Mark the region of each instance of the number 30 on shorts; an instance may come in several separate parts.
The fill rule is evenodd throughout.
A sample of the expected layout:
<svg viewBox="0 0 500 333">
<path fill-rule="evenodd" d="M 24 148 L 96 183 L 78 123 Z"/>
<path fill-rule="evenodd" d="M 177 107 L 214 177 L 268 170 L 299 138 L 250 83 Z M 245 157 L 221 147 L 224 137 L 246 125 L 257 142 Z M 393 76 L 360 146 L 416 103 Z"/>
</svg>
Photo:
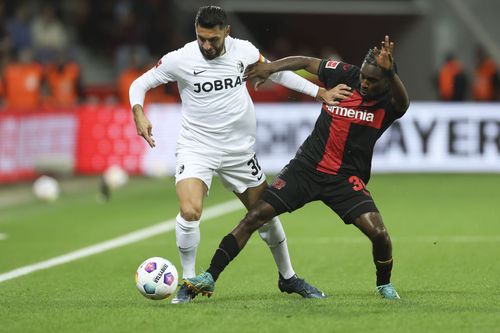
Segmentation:
<svg viewBox="0 0 500 333">
<path fill-rule="evenodd" d="M 251 168 L 252 172 L 250 173 L 254 176 L 257 176 L 261 171 L 262 170 L 260 165 L 259 164 L 255 153 L 254 155 L 247 163 Z"/>
<path fill-rule="evenodd" d="M 351 183 L 353 185 L 352 188 L 354 191 L 363 191 L 364 194 L 368 196 L 370 196 L 370 194 L 366 187 L 365 182 L 364 184 L 363 180 L 356 176 L 350 176 L 348 180 L 350 184 Z"/>
</svg>

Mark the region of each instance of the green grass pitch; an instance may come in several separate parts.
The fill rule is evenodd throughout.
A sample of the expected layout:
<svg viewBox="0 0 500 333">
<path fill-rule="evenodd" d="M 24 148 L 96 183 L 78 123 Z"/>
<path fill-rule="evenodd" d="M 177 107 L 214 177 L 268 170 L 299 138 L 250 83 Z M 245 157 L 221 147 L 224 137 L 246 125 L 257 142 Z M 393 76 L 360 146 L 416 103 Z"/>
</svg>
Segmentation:
<svg viewBox="0 0 500 333">
<path fill-rule="evenodd" d="M 292 261 L 298 274 L 331 296 L 324 300 L 305 300 L 296 295 L 281 294 L 277 287 L 277 272 L 269 250 L 256 234 L 245 249 L 219 278 L 213 298 L 198 297 L 188 305 L 171 305 L 169 301 L 151 301 L 140 295 L 134 285 L 134 271 L 145 258 L 162 255 L 180 267 L 173 231 L 116 249 L 0 283 L 0 332 L 261 332 L 500 332 L 500 226 L 499 175 L 444 175 L 375 175 L 369 185 L 393 240 L 395 264 L 392 281 L 403 299 L 396 302 L 382 300 L 374 293 L 374 272 L 369 241 L 354 227 L 344 225 L 336 215 L 320 203 L 312 203 L 294 213 L 281 216 L 288 238 Z M 96 202 L 97 179 L 88 177 L 75 188 L 63 188 L 62 198 L 51 205 L 30 200 L 0 208 L 0 233 L 7 237 L 0 242 L 0 274 L 113 238 L 175 217 L 177 209 L 173 179 L 155 180 L 135 178 L 106 204 Z M 203 222 L 197 265 L 199 271 L 206 268 L 217 245 L 244 214 L 243 210 Z M 235 197 L 223 189 L 218 179 L 214 179 L 213 187 L 204 207 L 231 200 Z M 0 196 L 9 196 L 10 190 L 22 193 L 23 187 L 1 188 Z M 30 193 L 26 184 L 26 196 Z"/>
</svg>

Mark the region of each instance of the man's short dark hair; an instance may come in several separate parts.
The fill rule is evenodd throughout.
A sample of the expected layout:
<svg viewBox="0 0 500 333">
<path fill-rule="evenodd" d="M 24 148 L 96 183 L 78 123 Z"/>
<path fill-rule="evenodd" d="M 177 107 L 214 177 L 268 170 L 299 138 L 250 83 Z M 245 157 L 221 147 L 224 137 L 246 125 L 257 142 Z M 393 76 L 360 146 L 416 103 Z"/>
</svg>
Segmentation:
<svg viewBox="0 0 500 333">
<path fill-rule="evenodd" d="M 218 26 L 221 28 L 225 28 L 227 25 L 227 16 L 225 11 L 220 7 L 212 5 L 200 7 L 197 13 L 195 20 L 195 25 L 210 29 Z"/>
</svg>

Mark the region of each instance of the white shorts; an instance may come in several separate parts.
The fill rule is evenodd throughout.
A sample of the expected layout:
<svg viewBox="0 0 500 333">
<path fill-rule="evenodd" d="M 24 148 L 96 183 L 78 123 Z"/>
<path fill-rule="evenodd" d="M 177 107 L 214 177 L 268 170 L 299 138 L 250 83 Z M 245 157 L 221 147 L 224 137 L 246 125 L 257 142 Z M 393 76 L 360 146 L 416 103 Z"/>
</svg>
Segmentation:
<svg viewBox="0 0 500 333">
<path fill-rule="evenodd" d="M 218 174 L 224 186 L 229 190 L 238 193 L 242 193 L 248 188 L 255 187 L 266 181 L 265 175 L 258 163 L 254 150 L 252 150 L 242 153 L 226 153 L 226 152 L 195 149 L 189 148 L 177 149 L 176 156 L 176 183 L 187 178 L 197 178 L 203 181 L 209 190 L 214 173 Z"/>
</svg>

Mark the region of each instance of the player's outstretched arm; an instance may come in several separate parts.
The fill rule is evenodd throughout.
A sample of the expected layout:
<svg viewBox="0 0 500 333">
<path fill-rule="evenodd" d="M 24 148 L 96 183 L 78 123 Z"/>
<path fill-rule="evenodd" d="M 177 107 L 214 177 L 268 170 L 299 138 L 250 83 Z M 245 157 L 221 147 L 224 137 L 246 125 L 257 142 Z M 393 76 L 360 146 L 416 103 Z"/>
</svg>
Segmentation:
<svg viewBox="0 0 500 333">
<path fill-rule="evenodd" d="M 263 83 L 269 76 L 275 73 L 283 71 L 291 71 L 303 69 L 313 74 L 317 74 L 321 63 L 321 59 L 310 57 L 296 56 L 293 56 L 266 63 L 256 63 L 249 66 L 247 68 L 244 75 L 244 79 L 256 79 L 255 88 L 257 89 L 259 85 Z M 341 84 L 329 90 L 314 85 L 316 88 L 316 94 L 313 96 L 319 101 L 331 105 L 338 105 L 340 100 L 350 97 L 352 94 L 351 90 L 346 84 Z M 286 86 L 286 79 L 280 81 Z M 296 74 L 290 73 L 290 75 L 297 76 Z M 299 77 L 301 80 L 308 81 Z"/>
<path fill-rule="evenodd" d="M 267 63 L 256 63 L 249 66 L 247 68 L 244 75 L 244 79 L 253 79 L 264 80 L 268 78 L 271 74 L 281 71 L 289 70 L 293 71 L 303 69 L 313 74 L 317 74 L 321 60 L 316 58 L 299 56 L 291 56 Z"/>
<path fill-rule="evenodd" d="M 268 67 L 264 66 L 259 69 L 259 67 L 253 68 L 259 64 L 255 64 L 247 67 L 246 74 L 243 75 L 244 80 L 251 78 L 257 79 L 254 85 L 254 89 L 257 90 L 260 85 L 269 77 L 273 81 L 295 91 L 308 95 L 312 97 L 317 97 L 319 88 L 316 84 L 313 83 L 290 71 L 283 70 L 275 66 Z M 270 63 L 267 60 L 266 63 Z M 249 72 L 250 78 L 248 75 Z"/>
<path fill-rule="evenodd" d="M 294 70 L 304 69 L 316 75 L 322 60 L 310 57 L 293 56 L 278 60 L 274 62 L 260 63 L 253 64 L 247 67 L 244 75 L 244 79 L 257 79 L 254 86 L 257 91 L 259 85 L 263 83 L 270 75 L 272 80 L 289 88 L 308 95 L 315 98 L 319 101 L 323 102 L 329 105 L 339 105 L 338 99 L 343 99 L 343 95 L 338 91 L 328 91 L 305 79 L 292 72 Z"/>
<path fill-rule="evenodd" d="M 395 108 L 395 111 L 399 113 L 403 113 L 409 108 L 409 97 L 406 89 L 400 78 L 396 73 L 394 67 L 393 53 L 394 49 L 394 42 L 391 41 L 387 34 L 381 44 L 380 50 L 375 46 L 374 51 L 378 66 L 383 69 L 388 77 L 393 96 L 392 103 Z"/>
</svg>

